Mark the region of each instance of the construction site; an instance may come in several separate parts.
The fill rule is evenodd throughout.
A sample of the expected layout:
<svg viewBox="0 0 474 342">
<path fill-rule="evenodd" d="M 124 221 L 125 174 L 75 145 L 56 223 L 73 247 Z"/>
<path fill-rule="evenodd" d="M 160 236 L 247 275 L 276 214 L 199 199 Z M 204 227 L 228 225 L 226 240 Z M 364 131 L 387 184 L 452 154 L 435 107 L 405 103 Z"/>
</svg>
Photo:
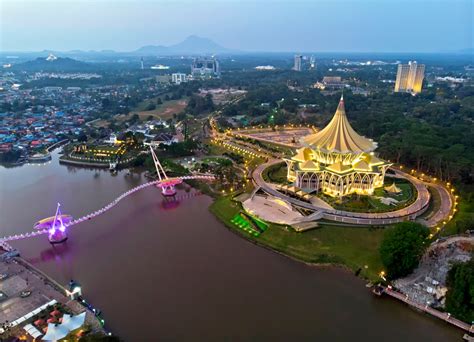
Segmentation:
<svg viewBox="0 0 474 342">
<path fill-rule="evenodd" d="M 422 258 L 418 267 L 412 274 L 407 277 L 399 279 L 394 282 L 394 286 L 402 292 L 410 297 L 411 300 L 423 306 L 427 305 L 436 308 L 444 308 L 446 292 L 447 292 L 446 281 L 447 275 L 453 264 L 459 262 L 466 262 L 470 260 L 474 251 L 474 234 L 469 235 L 455 236 L 448 238 L 440 239 L 429 247 Z"/>
</svg>

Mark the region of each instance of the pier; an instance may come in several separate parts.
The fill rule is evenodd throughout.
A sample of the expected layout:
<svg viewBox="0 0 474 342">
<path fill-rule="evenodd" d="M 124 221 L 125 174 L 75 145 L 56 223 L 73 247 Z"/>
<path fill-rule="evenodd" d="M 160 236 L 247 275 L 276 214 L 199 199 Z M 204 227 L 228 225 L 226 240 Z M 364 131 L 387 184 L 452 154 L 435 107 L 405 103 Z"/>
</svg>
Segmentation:
<svg viewBox="0 0 474 342">
<path fill-rule="evenodd" d="M 451 316 L 451 314 L 439 311 L 433 308 L 428 305 L 421 305 L 410 299 L 408 295 L 395 291 L 389 287 L 379 285 L 379 287 L 383 289 L 382 294 L 384 293 L 407 304 L 412 307 L 416 309 L 429 314 L 448 323 L 457 327 L 469 333 L 474 333 L 474 325 L 466 323 Z"/>
</svg>

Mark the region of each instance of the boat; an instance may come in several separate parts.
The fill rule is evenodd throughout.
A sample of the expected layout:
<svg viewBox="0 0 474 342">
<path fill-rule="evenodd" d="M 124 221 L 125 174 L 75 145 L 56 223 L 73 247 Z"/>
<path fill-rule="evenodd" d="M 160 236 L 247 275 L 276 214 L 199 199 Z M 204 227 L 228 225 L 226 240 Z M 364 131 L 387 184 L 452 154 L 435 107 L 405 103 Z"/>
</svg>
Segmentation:
<svg viewBox="0 0 474 342">
<path fill-rule="evenodd" d="M 381 296 L 384 292 L 384 288 L 382 286 L 378 285 L 377 284 L 374 288 L 373 286 L 372 293 L 378 296 Z"/>
<path fill-rule="evenodd" d="M 474 341 L 474 337 L 470 335 L 467 333 L 463 335 L 463 339 L 466 341 L 472 342 Z"/>
<path fill-rule="evenodd" d="M 66 241 L 68 238 L 66 232 L 60 229 L 56 229 L 54 232 L 49 234 L 48 239 L 51 244 L 59 244 Z"/>
</svg>

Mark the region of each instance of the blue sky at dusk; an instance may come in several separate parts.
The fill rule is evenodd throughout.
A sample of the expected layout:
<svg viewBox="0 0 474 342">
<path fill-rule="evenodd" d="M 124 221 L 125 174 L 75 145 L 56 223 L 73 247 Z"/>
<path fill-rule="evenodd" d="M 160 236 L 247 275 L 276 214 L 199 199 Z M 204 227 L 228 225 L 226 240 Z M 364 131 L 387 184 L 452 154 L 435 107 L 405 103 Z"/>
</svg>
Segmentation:
<svg viewBox="0 0 474 342">
<path fill-rule="evenodd" d="M 393 1 L 389 0 L 274 1 L 266 0 L 257 1 L 213 0 L 202 1 L 78 0 L 0 0 L 0 48 L 4 51 L 70 50 L 77 49 L 90 50 L 113 49 L 119 51 L 130 51 L 145 45 L 167 45 L 174 44 L 193 34 L 211 39 L 224 47 L 249 51 L 323 52 L 328 51 L 355 52 L 423 52 L 456 51 L 473 47 L 473 0 L 426 1 L 414 0 Z"/>
</svg>

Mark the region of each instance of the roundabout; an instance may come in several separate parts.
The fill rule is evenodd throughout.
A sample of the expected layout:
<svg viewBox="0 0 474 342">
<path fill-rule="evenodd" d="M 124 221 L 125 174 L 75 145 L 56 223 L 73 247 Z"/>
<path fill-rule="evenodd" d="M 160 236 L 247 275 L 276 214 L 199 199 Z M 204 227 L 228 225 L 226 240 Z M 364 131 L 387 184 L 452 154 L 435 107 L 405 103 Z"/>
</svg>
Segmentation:
<svg viewBox="0 0 474 342">
<path fill-rule="evenodd" d="M 396 178 L 403 178 L 412 183 L 417 192 L 417 196 L 414 202 L 405 208 L 393 211 L 378 213 L 364 213 L 331 209 L 326 206 L 320 205 L 316 202 L 310 202 L 303 199 L 293 197 L 280 191 L 272 184 L 266 182 L 263 178 L 262 174 L 266 168 L 276 164 L 281 163 L 281 160 L 274 159 L 257 167 L 253 172 L 252 176 L 257 188 L 269 195 L 283 200 L 298 208 L 309 210 L 313 212 L 310 216 L 314 219 L 324 219 L 341 223 L 356 225 L 385 225 L 392 224 L 409 220 L 414 220 L 419 216 L 423 214 L 428 207 L 430 199 L 430 194 L 424 182 L 412 176 L 394 169 Z"/>
</svg>

